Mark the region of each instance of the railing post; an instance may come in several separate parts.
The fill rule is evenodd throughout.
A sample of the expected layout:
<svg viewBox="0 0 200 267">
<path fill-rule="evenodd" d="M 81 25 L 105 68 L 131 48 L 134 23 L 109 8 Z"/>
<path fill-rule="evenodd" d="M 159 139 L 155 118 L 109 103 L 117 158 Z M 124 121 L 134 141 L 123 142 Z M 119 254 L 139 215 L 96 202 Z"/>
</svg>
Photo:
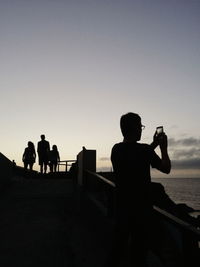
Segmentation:
<svg viewBox="0 0 200 267">
<path fill-rule="evenodd" d="M 88 150 L 83 147 L 82 151 L 77 155 L 77 165 L 78 169 L 77 180 L 77 195 L 76 199 L 77 203 L 76 205 L 79 212 L 80 211 L 84 198 L 83 190 L 86 189 L 86 170 L 90 170 L 94 172 L 96 172 L 96 150 Z"/>
<path fill-rule="evenodd" d="M 82 187 L 86 186 L 86 184 L 85 171 L 88 170 L 94 172 L 96 172 L 96 150 L 88 150 L 83 147 L 83 150 L 79 153 L 77 157 L 78 165 L 78 185 Z"/>
<path fill-rule="evenodd" d="M 66 161 L 66 165 L 65 170 L 67 173 L 68 161 Z"/>
</svg>

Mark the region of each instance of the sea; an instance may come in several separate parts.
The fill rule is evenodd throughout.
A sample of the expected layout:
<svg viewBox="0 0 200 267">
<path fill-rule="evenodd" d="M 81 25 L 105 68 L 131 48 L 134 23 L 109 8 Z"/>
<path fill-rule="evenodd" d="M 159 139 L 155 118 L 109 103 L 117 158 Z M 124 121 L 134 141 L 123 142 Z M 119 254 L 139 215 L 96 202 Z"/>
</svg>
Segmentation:
<svg viewBox="0 0 200 267">
<path fill-rule="evenodd" d="M 195 210 L 197 214 L 200 214 L 200 178 L 152 178 L 152 181 L 160 183 L 164 186 L 165 190 L 165 191 L 168 195 L 175 203 L 180 204 L 178 203 L 183 203 L 187 205 Z"/>
</svg>

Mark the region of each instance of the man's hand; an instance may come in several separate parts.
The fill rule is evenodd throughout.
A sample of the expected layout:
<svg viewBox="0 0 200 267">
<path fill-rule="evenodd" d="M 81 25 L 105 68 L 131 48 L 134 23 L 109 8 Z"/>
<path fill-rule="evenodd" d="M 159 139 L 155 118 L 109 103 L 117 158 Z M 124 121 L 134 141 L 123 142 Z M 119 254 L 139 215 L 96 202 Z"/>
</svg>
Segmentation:
<svg viewBox="0 0 200 267">
<path fill-rule="evenodd" d="M 153 143 L 152 141 L 151 145 L 153 148 L 154 149 L 159 145 L 161 150 L 166 149 L 167 149 L 168 143 L 167 135 L 164 133 L 159 134 L 159 136 L 155 131 L 153 138 Z"/>
<path fill-rule="evenodd" d="M 164 133 L 163 133 L 158 136 L 159 140 L 159 143 L 161 151 L 163 150 L 167 150 L 168 144 L 168 139 L 166 134 Z"/>
<path fill-rule="evenodd" d="M 153 148 L 154 150 L 159 144 L 159 138 L 156 132 L 155 131 L 153 138 L 153 143 L 152 141 L 151 145 Z"/>
</svg>

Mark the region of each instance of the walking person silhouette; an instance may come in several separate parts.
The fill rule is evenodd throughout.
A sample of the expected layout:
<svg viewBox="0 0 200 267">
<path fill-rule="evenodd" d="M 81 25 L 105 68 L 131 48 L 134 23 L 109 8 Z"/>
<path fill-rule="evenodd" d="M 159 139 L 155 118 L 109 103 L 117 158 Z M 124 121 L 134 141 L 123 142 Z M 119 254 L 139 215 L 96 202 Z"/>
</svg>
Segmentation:
<svg viewBox="0 0 200 267">
<path fill-rule="evenodd" d="M 40 172 L 42 173 L 44 172 L 45 173 L 47 172 L 48 158 L 48 154 L 50 150 L 50 146 L 49 142 L 45 140 L 45 136 L 43 133 L 41 136 L 41 141 L 38 142 L 37 148 L 38 158 L 39 158 Z"/>
<path fill-rule="evenodd" d="M 129 241 L 130 255 L 130 259 L 132 266 L 142 267 L 146 266 L 146 259 L 148 248 L 148 230 L 150 227 L 151 215 L 152 207 L 150 199 L 150 186 L 151 182 L 150 167 L 155 168 L 164 173 L 169 173 L 171 169 L 171 163 L 168 155 L 167 146 L 167 136 L 163 133 L 159 135 L 154 134 L 153 142 L 151 145 L 139 143 L 138 142 L 141 138 L 142 130 L 144 127 L 141 123 L 141 119 L 139 115 L 131 112 L 121 116 L 120 126 L 123 137 L 123 141 L 114 145 L 111 154 L 111 159 L 115 176 L 116 192 L 116 222 L 114 232 L 114 238 L 112 244 L 111 252 L 106 263 L 106 266 L 113 267 L 121 266 L 124 253 L 128 246 Z M 156 154 L 154 150 L 158 145 L 160 146 L 161 158 Z"/>
<path fill-rule="evenodd" d="M 30 141 L 29 140 L 28 145 L 25 149 L 22 157 L 22 161 L 24 162 L 24 168 L 27 169 L 29 165 L 29 169 L 32 170 L 33 166 L 34 162 L 35 164 L 36 154 L 34 144 Z"/>
<path fill-rule="evenodd" d="M 50 172 L 56 172 L 57 169 L 58 161 L 60 161 L 60 157 L 59 152 L 56 145 L 53 145 L 52 148 L 53 149 L 49 151 L 49 162 Z"/>
</svg>

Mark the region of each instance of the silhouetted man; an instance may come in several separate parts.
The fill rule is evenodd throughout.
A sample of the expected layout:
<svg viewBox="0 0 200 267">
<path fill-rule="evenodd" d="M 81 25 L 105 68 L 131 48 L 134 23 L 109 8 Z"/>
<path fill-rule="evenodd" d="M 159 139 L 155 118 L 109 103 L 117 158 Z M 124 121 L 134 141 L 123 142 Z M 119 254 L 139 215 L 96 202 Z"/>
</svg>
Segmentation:
<svg viewBox="0 0 200 267">
<path fill-rule="evenodd" d="M 123 142 L 118 143 L 113 146 L 111 154 L 111 159 L 115 176 L 116 190 L 117 194 L 116 223 L 115 234 L 113 242 L 112 251 L 106 266 L 119 266 L 123 257 L 123 252 L 128 248 L 128 241 L 131 242 L 131 261 L 134 267 L 146 266 L 146 258 L 148 247 L 148 230 L 150 227 L 150 222 L 152 207 L 150 199 L 150 182 L 151 184 L 150 169 L 151 166 L 165 173 L 170 173 L 171 165 L 167 150 L 167 137 L 164 133 L 157 136 L 155 133 L 153 142 L 151 145 L 138 143 L 141 137 L 142 130 L 144 127 L 141 123 L 141 119 L 139 115 L 134 113 L 127 113 L 121 117 L 120 124 L 121 130 L 123 137 Z M 161 158 L 153 151 L 159 144 L 161 152 Z"/>
<path fill-rule="evenodd" d="M 45 174 L 47 170 L 48 160 L 48 155 L 50 150 L 50 146 L 49 142 L 45 140 L 45 135 L 41 135 L 41 141 L 38 142 L 37 150 L 38 154 L 40 168 L 40 172 L 43 173 L 43 169 L 44 167 L 44 172 Z"/>
</svg>

